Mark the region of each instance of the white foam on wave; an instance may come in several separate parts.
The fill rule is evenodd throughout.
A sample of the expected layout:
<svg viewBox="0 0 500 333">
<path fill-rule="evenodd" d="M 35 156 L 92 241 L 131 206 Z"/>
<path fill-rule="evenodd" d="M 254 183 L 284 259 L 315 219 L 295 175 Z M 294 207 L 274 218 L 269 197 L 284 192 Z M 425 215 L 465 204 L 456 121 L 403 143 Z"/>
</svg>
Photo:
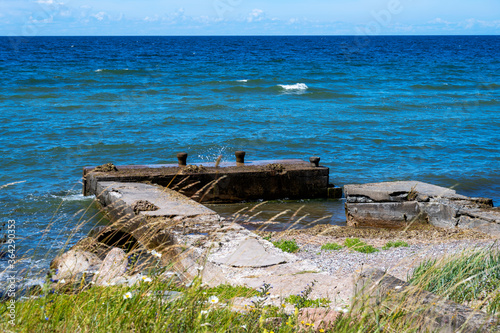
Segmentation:
<svg viewBox="0 0 500 333">
<path fill-rule="evenodd" d="M 99 69 L 95 70 L 95 72 L 101 72 L 104 70 L 102 69 Z"/>
<path fill-rule="evenodd" d="M 241 82 L 245 83 L 249 81 L 246 79 L 240 79 L 242 80 L 237 80 L 237 82 Z"/>
<path fill-rule="evenodd" d="M 62 198 L 65 201 L 81 201 L 92 200 L 96 197 L 92 196 L 85 196 L 82 194 L 77 194 L 73 195 L 69 195 Z"/>
<path fill-rule="evenodd" d="M 70 194 L 62 196 L 58 195 L 51 195 L 51 197 L 59 199 L 61 199 L 64 201 L 81 201 L 92 200 L 96 197 L 94 196 L 84 196 L 84 195 L 80 193 L 81 194 Z"/>
<path fill-rule="evenodd" d="M 306 84 L 302 83 L 295 83 L 297 84 L 289 85 L 277 85 L 279 86 L 286 90 L 307 90 L 308 88 L 308 86 Z"/>
</svg>

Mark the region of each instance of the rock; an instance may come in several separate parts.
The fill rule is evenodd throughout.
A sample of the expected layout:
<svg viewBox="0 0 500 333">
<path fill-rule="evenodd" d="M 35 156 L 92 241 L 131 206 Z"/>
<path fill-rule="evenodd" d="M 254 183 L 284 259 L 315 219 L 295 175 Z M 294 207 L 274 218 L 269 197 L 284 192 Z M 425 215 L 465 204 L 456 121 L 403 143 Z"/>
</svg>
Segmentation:
<svg viewBox="0 0 500 333">
<path fill-rule="evenodd" d="M 91 171 L 98 172 L 112 172 L 119 171 L 113 163 L 106 163 L 108 164 L 104 164 L 96 167 Z"/>
<path fill-rule="evenodd" d="M 281 326 L 282 322 L 283 322 L 283 318 L 281 317 L 269 317 L 271 318 L 266 318 L 265 323 L 266 326 L 269 326 L 270 329 L 275 328 Z"/>
<path fill-rule="evenodd" d="M 103 262 L 96 254 L 76 248 L 77 249 L 72 249 L 55 258 L 50 264 L 50 268 L 56 272 L 52 275 L 52 279 L 56 281 L 64 279 L 66 280 L 70 280 L 74 278 L 79 274 L 83 273 L 96 268 Z"/>
<path fill-rule="evenodd" d="M 85 237 L 77 242 L 71 249 L 76 250 L 76 249 L 92 253 L 98 256 L 102 260 L 104 259 L 112 247 L 108 245 L 103 243 L 92 237 Z"/>
<path fill-rule="evenodd" d="M 404 309 L 409 321 L 418 323 L 423 331 L 456 332 L 489 332 L 499 330 L 500 326 L 497 320 L 483 312 L 476 311 L 468 307 L 445 299 L 437 295 L 415 287 L 378 269 L 371 269 L 360 274 L 355 285 L 353 301 L 353 307 L 358 308 L 380 306 L 385 308 Z"/>
<path fill-rule="evenodd" d="M 146 200 L 139 200 L 135 202 L 134 202 L 132 206 L 133 209 L 136 214 L 138 214 L 143 211 L 155 211 L 160 209 L 159 207 L 150 202 Z"/>
<path fill-rule="evenodd" d="M 127 267 L 128 262 L 126 253 L 121 249 L 117 248 L 113 248 L 108 254 L 102 263 L 99 269 L 98 274 L 95 275 L 93 281 L 96 285 L 101 286 L 111 284 L 120 279 L 125 274 Z"/>
<path fill-rule="evenodd" d="M 332 309 L 328 308 L 305 308 L 300 311 L 297 322 L 300 323 L 305 322 L 300 326 L 306 329 L 313 327 L 315 330 L 324 329 L 326 330 L 331 327 L 340 313 Z M 310 325 L 313 324 L 313 326 Z"/>
<path fill-rule="evenodd" d="M 180 298 L 183 297 L 184 294 L 182 292 L 172 291 L 165 291 L 162 296 L 163 300 L 167 302 L 171 302 Z"/>
<path fill-rule="evenodd" d="M 377 183 L 358 185 L 346 185 L 344 189 L 346 197 L 345 205 L 347 224 L 351 226 L 390 227 L 405 227 L 411 222 L 429 223 L 435 226 L 451 228 L 455 227 L 466 228 L 475 228 L 481 231 L 500 236 L 500 211 L 494 208 L 492 200 L 485 198 L 472 198 L 457 194 L 454 190 L 416 181 L 402 181 L 398 182 Z"/>
<path fill-rule="evenodd" d="M 287 262 L 287 258 L 277 251 L 267 251 L 256 238 L 247 238 L 233 251 L 229 255 L 215 259 L 212 261 L 218 264 L 222 264 L 237 267 L 265 267 L 285 263 Z"/>
</svg>

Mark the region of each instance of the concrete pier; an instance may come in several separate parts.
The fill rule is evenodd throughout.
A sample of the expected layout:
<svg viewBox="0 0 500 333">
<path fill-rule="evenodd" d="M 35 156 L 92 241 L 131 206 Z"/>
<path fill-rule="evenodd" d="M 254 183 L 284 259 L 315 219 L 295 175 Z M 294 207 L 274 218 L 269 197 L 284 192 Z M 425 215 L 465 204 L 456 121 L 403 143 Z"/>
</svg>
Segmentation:
<svg viewBox="0 0 500 333">
<path fill-rule="evenodd" d="M 286 295 L 298 293 L 306 284 L 313 280 L 320 282 L 329 289 L 334 288 L 334 283 L 311 262 L 298 260 L 295 255 L 283 252 L 272 244 L 241 226 L 221 218 L 213 211 L 177 192 L 160 186 L 141 183 L 130 183 L 107 181 L 97 181 L 95 187 L 96 197 L 109 217 L 111 224 L 95 235 L 90 237 L 104 243 L 104 234 L 109 234 L 112 229 L 122 239 L 126 239 L 128 243 L 136 244 L 133 248 L 162 253 L 161 266 L 168 267 L 183 281 L 188 282 L 198 275 L 202 275 L 203 281 L 213 286 L 224 283 L 257 287 L 268 281 L 273 281 L 274 291 Z M 109 242 L 105 245 L 112 249 L 121 245 Z M 320 297 L 329 297 L 326 292 Z M 117 282 L 122 277 L 116 277 Z M 115 280 L 105 281 L 110 283 Z"/>
<path fill-rule="evenodd" d="M 95 167 L 85 167 L 83 175 L 85 195 L 94 195 L 108 216 L 111 224 L 90 237 L 111 247 L 120 247 L 128 252 L 131 247 L 162 253 L 162 266 L 171 266 L 183 280 L 188 281 L 200 273 L 199 267 L 203 266 L 202 279 L 213 286 L 222 283 L 244 284 L 257 286 L 270 279 L 275 282 L 275 288 L 295 294 L 306 284 L 314 279 L 327 285 L 331 284 L 323 273 L 309 273 L 301 275 L 307 282 L 298 281 L 296 286 L 290 288 L 290 279 L 300 272 L 317 272 L 317 268 L 309 262 L 301 262 L 292 254 L 284 253 L 267 241 L 241 226 L 225 220 L 201 203 L 239 202 L 253 200 L 328 198 L 341 198 L 342 190 L 329 184 L 329 168 L 320 165 L 318 156 L 308 162 L 294 159 L 284 160 L 245 161 L 245 152 L 237 151 L 235 162 L 190 164 L 186 153 L 177 154 L 178 164 L 156 165 L 115 166 L 111 164 Z"/>
<path fill-rule="evenodd" d="M 308 162 L 294 159 L 284 160 L 268 160 L 253 162 L 226 162 L 216 166 L 215 163 L 192 164 L 184 166 L 186 156 L 182 156 L 178 164 L 154 165 L 116 166 L 116 169 L 88 167 L 83 169 L 84 195 L 98 194 L 97 186 L 98 182 L 145 182 L 162 186 L 176 191 L 189 197 L 198 202 L 215 203 L 226 203 L 256 200 L 333 198 L 341 198 L 342 190 L 329 184 L 329 168 L 320 165 L 316 166 Z M 244 161 L 240 151 L 239 161 Z"/>
</svg>

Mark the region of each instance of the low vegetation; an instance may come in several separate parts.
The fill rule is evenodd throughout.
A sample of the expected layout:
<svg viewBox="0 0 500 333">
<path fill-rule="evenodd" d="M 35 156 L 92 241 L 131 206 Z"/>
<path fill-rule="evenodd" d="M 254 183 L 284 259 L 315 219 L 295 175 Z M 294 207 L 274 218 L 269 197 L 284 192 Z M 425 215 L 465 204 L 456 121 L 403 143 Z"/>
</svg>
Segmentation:
<svg viewBox="0 0 500 333">
<path fill-rule="evenodd" d="M 470 252 L 465 252 L 445 258 L 439 261 L 433 260 L 429 260 L 422 263 L 414 270 L 413 275 L 409 277 L 408 281 L 425 289 L 436 294 L 441 295 L 455 302 L 460 303 L 491 313 L 500 313 L 500 252 L 497 250 L 488 249 Z"/>
<path fill-rule="evenodd" d="M 272 244 L 276 247 L 280 249 L 284 252 L 293 253 L 297 252 L 299 249 L 299 247 L 295 240 L 295 239 L 291 240 L 280 240 L 272 242 Z"/>
<path fill-rule="evenodd" d="M 339 250 L 343 248 L 343 246 L 336 243 L 326 243 L 321 246 L 321 250 L 326 250 L 330 251 L 335 250 Z"/>
<path fill-rule="evenodd" d="M 124 286 L 94 287 L 76 294 L 65 294 L 44 288 L 37 294 L 15 303 L 15 318 L 11 320 L 9 307 L 10 301 L 0 303 L 0 331 L 5 332 L 201 332 L 273 332 L 277 333 L 306 332 L 378 332 L 381 326 L 399 328 L 408 326 L 383 313 L 375 314 L 373 309 L 359 314 L 341 312 L 337 318 L 328 326 L 315 327 L 313 322 L 304 321 L 300 316 L 300 309 L 307 307 L 324 307 L 330 305 L 327 299 L 311 300 L 310 295 L 314 286 L 314 282 L 310 284 L 298 295 L 290 296 L 279 305 L 266 305 L 266 301 L 272 296 L 272 285 L 266 284 L 256 290 L 244 287 L 233 287 L 225 285 L 214 288 L 206 288 L 198 278 L 188 287 L 181 287 L 169 282 L 160 282 L 154 279 L 145 279 L 137 286 Z M 251 305 L 243 307 L 236 302 L 240 296 L 249 300 Z M 287 304 L 293 304 L 293 310 L 286 312 Z"/>
<path fill-rule="evenodd" d="M 257 289 L 245 287 L 225 285 L 209 288 L 198 278 L 187 286 L 159 280 L 152 276 L 143 278 L 139 284 L 132 286 L 93 287 L 78 293 L 67 294 L 51 289 L 49 282 L 30 296 L 15 302 L 15 316 L 10 318 L 10 299 L 0 304 L 0 332 L 166 332 L 272 332 L 276 333 L 307 332 L 420 332 L 425 319 L 405 312 L 405 307 L 385 304 L 383 299 L 376 304 L 364 303 L 363 299 L 355 297 L 350 310 L 335 309 L 340 313 L 329 326 L 317 326 L 313 323 L 305 321 L 300 314 L 302 308 L 325 307 L 331 312 L 329 299 L 312 299 L 311 295 L 315 285 L 314 281 L 305 287 L 301 293 L 284 298 L 274 297 L 275 305 L 267 305 L 273 294 L 272 285 L 266 284 Z M 466 252 L 437 261 L 426 261 L 419 266 L 408 280 L 413 284 L 450 299 L 495 314 L 499 313 L 500 263 L 500 252 L 489 249 L 482 251 Z M 351 248 L 366 246 L 363 242 L 350 238 L 345 245 Z M 240 305 L 242 298 L 246 300 L 247 306 Z"/>
<path fill-rule="evenodd" d="M 372 253 L 380 251 L 371 245 L 369 245 L 357 238 L 347 238 L 344 243 L 344 246 L 355 251 L 363 253 Z"/>
<path fill-rule="evenodd" d="M 409 247 L 409 245 L 408 243 L 404 241 L 399 240 L 397 241 L 391 241 L 387 242 L 385 246 L 381 249 L 386 250 L 392 248 L 405 247 Z"/>
</svg>

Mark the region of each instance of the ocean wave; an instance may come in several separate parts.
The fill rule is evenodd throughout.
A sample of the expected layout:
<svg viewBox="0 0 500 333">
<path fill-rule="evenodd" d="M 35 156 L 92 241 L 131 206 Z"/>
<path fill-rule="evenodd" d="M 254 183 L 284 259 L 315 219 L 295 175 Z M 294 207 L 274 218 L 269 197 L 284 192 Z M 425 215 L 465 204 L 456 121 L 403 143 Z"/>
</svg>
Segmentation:
<svg viewBox="0 0 500 333">
<path fill-rule="evenodd" d="M 94 71 L 96 72 L 118 72 L 129 71 L 129 69 L 127 68 L 123 69 L 98 69 Z"/>
<path fill-rule="evenodd" d="M 430 84 L 417 84 L 409 86 L 413 89 L 418 90 L 444 91 L 449 90 L 464 90 L 471 89 L 471 87 L 470 86 L 460 85 L 456 85 L 445 83 L 440 84 L 442 85 Z"/>
<path fill-rule="evenodd" d="M 116 75 L 120 75 L 124 74 L 129 75 L 135 75 L 133 74 L 140 75 L 151 75 L 156 72 L 154 70 L 144 69 L 133 69 L 126 68 L 122 69 L 98 69 L 93 72 L 100 73 L 102 73 Z"/>
<path fill-rule="evenodd" d="M 84 196 L 84 195 L 80 193 L 78 194 L 72 194 L 58 195 L 50 194 L 51 197 L 55 199 L 61 199 L 64 201 L 83 201 L 94 200 L 95 198 L 95 196 Z"/>
<path fill-rule="evenodd" d="M 246 79 L 239 79 L 241 80 L 236 80 L 236 82 L 239 82 L 246 83 L 249 81 Z"/>
<path fill-rule="evenodd" d="M 308 86 L 304 83 L 295 83 L 297 84 L 289 85 L 277 85 L 286 90 L 307 90 L 308 88 Z"/>
</svg>

